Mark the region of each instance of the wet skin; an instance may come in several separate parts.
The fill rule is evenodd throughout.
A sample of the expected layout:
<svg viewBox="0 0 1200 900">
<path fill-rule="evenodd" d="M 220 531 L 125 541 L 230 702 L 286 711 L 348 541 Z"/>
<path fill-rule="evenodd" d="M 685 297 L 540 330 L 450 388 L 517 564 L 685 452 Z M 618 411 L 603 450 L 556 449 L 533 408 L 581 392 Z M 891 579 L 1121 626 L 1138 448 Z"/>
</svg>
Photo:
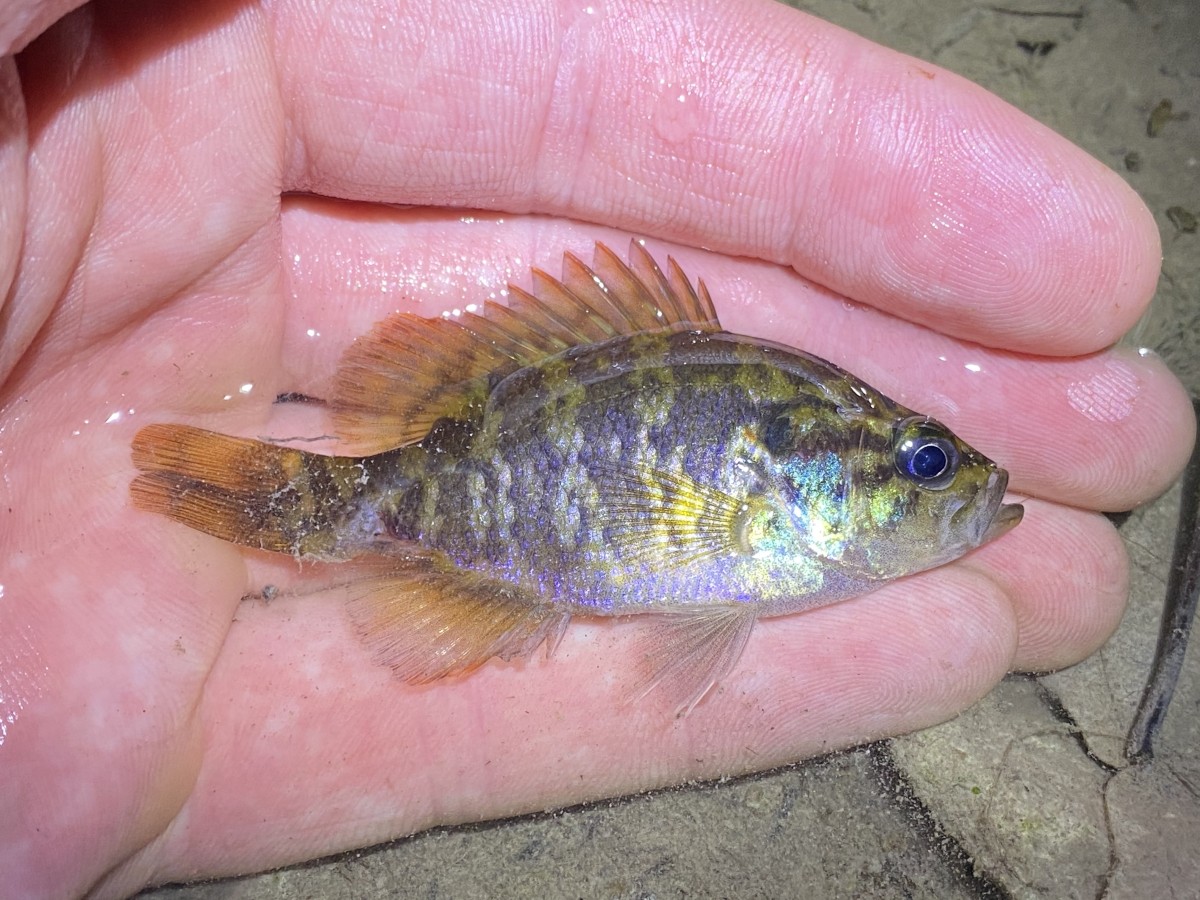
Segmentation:
<svg viewBox="0 0 1200 900">
<path fill-rule="evenodd" d="M 988 690 L 1006 670 L 1062 667 L 1095 650 L 1115 626 L 1125 602 L 1126 560 L 1114 530 L 1096 511 L 1128 508 L 1160 492 L 1178 472 L 1194 437 L 1186 397 L 1155 357 L 1105 349 L 1134 321 L 1153 291 L 1160 253 L 1152 216 L 1116 176 L 1054 134 L 962 80 L 775 5 L 745 0 L 722 5 L 611 3 L 590 15 L 574 4 L 323 5 L 320 15 L 298 3 L 102 4 L 75 12 L 1 67 L 0 275 L 6 287 L 0 343 L 0 585 L 0 869 L 13 895 L 120 895 L 149 882 L 266 868 L 432 826 L 560 805 L 664 783 L 760 768 L 946 719 Z M 248 435 L 321 433 L 322 422 L 271 402 L 281 392 L 324 396 L 345 345 L 393 310 L 434 313 L 487 299 L 537 263 L 554 271 L 564 248 L 586 255 L 597 238 L 622 247 L 632 232 L 706 277 L 726 328 L 800 347 L 848 368 L 905 405 L 933 414 L 1007 469 L 1027 512 L 1019 529 L 961 561 L 846 604 L 761 623 L 739 668 L 688 719 L 612 703 L 630 668 L 637 626 L 617 623 L 573 628 L 551 662 L 486 666 L 470 678 L 421 687 L 399 686 L 356 640 L 337 601 L 241 603 L 246 592 L 296 581 L 294 564 L 232 547 L 130 506 L 130 439 L 142 423 L 172 420 Z M 55 5 L 11 4 L 0 34 L 15 50 L 58 14 Z"/>
</svg>

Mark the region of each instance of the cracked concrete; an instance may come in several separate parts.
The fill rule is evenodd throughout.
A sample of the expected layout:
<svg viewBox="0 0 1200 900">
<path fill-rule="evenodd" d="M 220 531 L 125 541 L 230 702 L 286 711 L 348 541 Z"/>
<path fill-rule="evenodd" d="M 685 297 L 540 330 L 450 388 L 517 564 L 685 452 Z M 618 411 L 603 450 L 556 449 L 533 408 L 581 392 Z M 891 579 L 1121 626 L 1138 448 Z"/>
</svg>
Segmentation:
<svg viewBox="0 0 1200 900">
<path fill-rule="evenodd" d="M 1030 679 L 1008 679 L 977 705 L 949 724 L 893 742 L 896 760 L 938 821 L 970 851 L 977 866 L 1017 897 L 1095 898 L 1104 884 L 1110 864 L 1111 852 L 1103 793 L 1111 771 L 1089 759 L 1069 724 L 1058 719 L 1039 685 Z"/>
<path fill-rule="evenodd" d="M 957 720 L 925 732 L 765 775 L 598 804 L 564 812 L 479 826 L 435 830 L 394 844 L 268 875 L 145 892 L 142 900 L 290 900 L 302 897 L 786 897 L 1088 898 L 1200 897 L 1200 651 L 1191 650 L 1151 762 L 1131 767 L 1123 746 L 1153 656 L 1176 525 L 1179 488 L 1134 514 L 1122 527 L 1132 558 L 1132 603 L 1120 631 L 1101 652 L 1075 668 L 1039 679 L 1013 677 Z M 950 68 L 986 86 L 1070 138 L 1126 176 L 1153 209 L 1164 235 L 1164 273 L 1154 311 L 1130 339 L 1161 352 L 1195 395 L 1200 391 L 1200 241 L 1193 218 L 1200 213 L 1200 4 L 1188 0 L 1028 0 L 994 3 L 965 0 L 812 0 L 795 4 L 884 44 Z M 1165 98 L 1189 118 L 1150 118 Z"/>
</svg>

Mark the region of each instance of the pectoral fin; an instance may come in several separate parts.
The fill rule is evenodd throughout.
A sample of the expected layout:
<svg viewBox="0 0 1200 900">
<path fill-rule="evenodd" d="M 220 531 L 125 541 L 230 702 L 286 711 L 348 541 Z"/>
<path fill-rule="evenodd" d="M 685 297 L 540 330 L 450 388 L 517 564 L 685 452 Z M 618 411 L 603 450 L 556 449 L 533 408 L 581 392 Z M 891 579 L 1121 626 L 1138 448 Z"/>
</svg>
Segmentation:
<svg viewBox="0 0 1200 900">
<path fill-rule="evenodd" d="M 391 668 L 397 677 L 409 683 L 424 683 L 473 670 L 494 656 L 504 660 L 527 658 L 544 643 L 548 654 L 555 648 L 569 620 L 569 614 L 506 582 L 457 567 L 440 552 L 418 550 L 378 564 L 369 574 L 349 584 L 351 616 L 367 646 L 373 651 L 376 661 Z"/>
<path fill-rule="evenodd" d="M 743 651 L 756 619 L 753 609 L 730 605 L 656 616 L 648 631 L 639 641 L 639 665 L 641 678 L 633 692 L 638 700 L 653 691 L 660 692 L 676 704 L 675 715 L 685 717 L 715 685 L 731 671 Z"/>
<path fill-rule="evenodd" d="M 703 484 L 685 475 L 647 467 L 622 466 L 603 473 L 602 492 L 604 506 L 612 521 L 610 540 L 621 547 L 627 558 L 642 558 L 675 567 L 721 555 L 734 555 L 745 552 L 742 526 L 749 508 L 747 503 L 714 487 Z"/>
</svg>

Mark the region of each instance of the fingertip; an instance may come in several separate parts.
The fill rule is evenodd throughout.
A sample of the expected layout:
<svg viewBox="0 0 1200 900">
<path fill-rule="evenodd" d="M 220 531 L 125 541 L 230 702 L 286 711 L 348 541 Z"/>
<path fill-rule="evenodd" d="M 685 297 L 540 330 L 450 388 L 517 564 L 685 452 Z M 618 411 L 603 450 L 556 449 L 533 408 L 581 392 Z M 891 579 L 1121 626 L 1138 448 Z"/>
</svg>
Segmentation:
<svg viewBox="0 0 1200 900">
<path fill-rule="evenodd" d="M 949 719 L 986 694 L 1009 670 L 1019 640 L 1011 600 L 990 574 L 955 565 L 892 583 L 865 597 L 800 615 L 763 623 L 752 676 L 744 675 L 729 690 L 754 693 L 773 725 L 767 738 L 780 746 L 774 755 L 810 754 L 925 727 Z M 813 735 L 822 735 L 822 744 L 813 744 Z"/>
<path fill-rule="evenodd" d="M 888 78 L 904 58 L 879 49 L 874 69 L 859 67 L 845 121 L 858 124 L 852 159 L 838 161 L 844 174 L 860 168 L 859 191 L 839 193 L 839 208 L 827 211 L 857 243 L 838 254 L 846 263 L 828 279 L 813 271 L 806 247 L 794 249 L 805 273 L 845 294 L 940 331 L 1001 348 L 1058 356 L 1095 352 L 1115 342 L 1137 319 L 1154 293 L 1161 257 L 1158 230 L 1144 202 L 1116 173 L 1048 128 L 973 83 L 929 65 L 929 80 Z M 869 171 L 871 191 L 862 191 L 861 172 Z M 871 127 L 887 113 L 887 127 Z"/>
<path fill-rule="evenodd" d="M 999 541 L 980 549 L 965 562 L 985 572 L 1014 599 L 1015 619 L 1019 636 L 1012 663 L 1014 670 L 1040 672 L 1058 669 L 1078 662 L 1100 648 L 1118 627 L 1128 599 L 1129 583 L 1128 556 L 1119 534 L 1101 514 L 1027 499 L 1025 516 L 1020 526 Z"/>
<path fill-rule="evenodd" d="M 1190 398 L 1180 382 L 1155 354 L 1118 346 L 1105 354 L 1042 366 L 1042 378 L 1008 384 L 1007 406 L 1026 411 L 1007 432 L 996 434 L 997 453 L 1012 461 L 1013 489 L 1076 506 L 1112 512 L 1129 510 L 1161 494 L 1173 483 L 1185 465 L 1195 439 L 1196 421 Z"/>
</svg>

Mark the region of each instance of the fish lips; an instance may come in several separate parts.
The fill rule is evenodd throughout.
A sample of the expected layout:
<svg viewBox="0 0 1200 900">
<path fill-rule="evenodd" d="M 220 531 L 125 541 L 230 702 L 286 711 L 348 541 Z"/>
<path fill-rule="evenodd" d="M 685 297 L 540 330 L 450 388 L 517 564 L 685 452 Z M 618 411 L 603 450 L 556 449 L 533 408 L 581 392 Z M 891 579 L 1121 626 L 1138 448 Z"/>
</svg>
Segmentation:
<svg viewBox="0 0 1200 900">
<path fill-rule="evenodd" d="M 1022 504 L 1006 504 L 1002 503 L 1007 487 L 1008 475 L 1004 469 L 997 469 L 991 473 L 983 493 L 992 511 L 990 515 L 982 516 L 978 520 L 981 526 L 976 542 L 977 546 L 987 543 L 1003 535 L 1019 524 L 1023 517 L 1024 509 Z"/>
</svg>

